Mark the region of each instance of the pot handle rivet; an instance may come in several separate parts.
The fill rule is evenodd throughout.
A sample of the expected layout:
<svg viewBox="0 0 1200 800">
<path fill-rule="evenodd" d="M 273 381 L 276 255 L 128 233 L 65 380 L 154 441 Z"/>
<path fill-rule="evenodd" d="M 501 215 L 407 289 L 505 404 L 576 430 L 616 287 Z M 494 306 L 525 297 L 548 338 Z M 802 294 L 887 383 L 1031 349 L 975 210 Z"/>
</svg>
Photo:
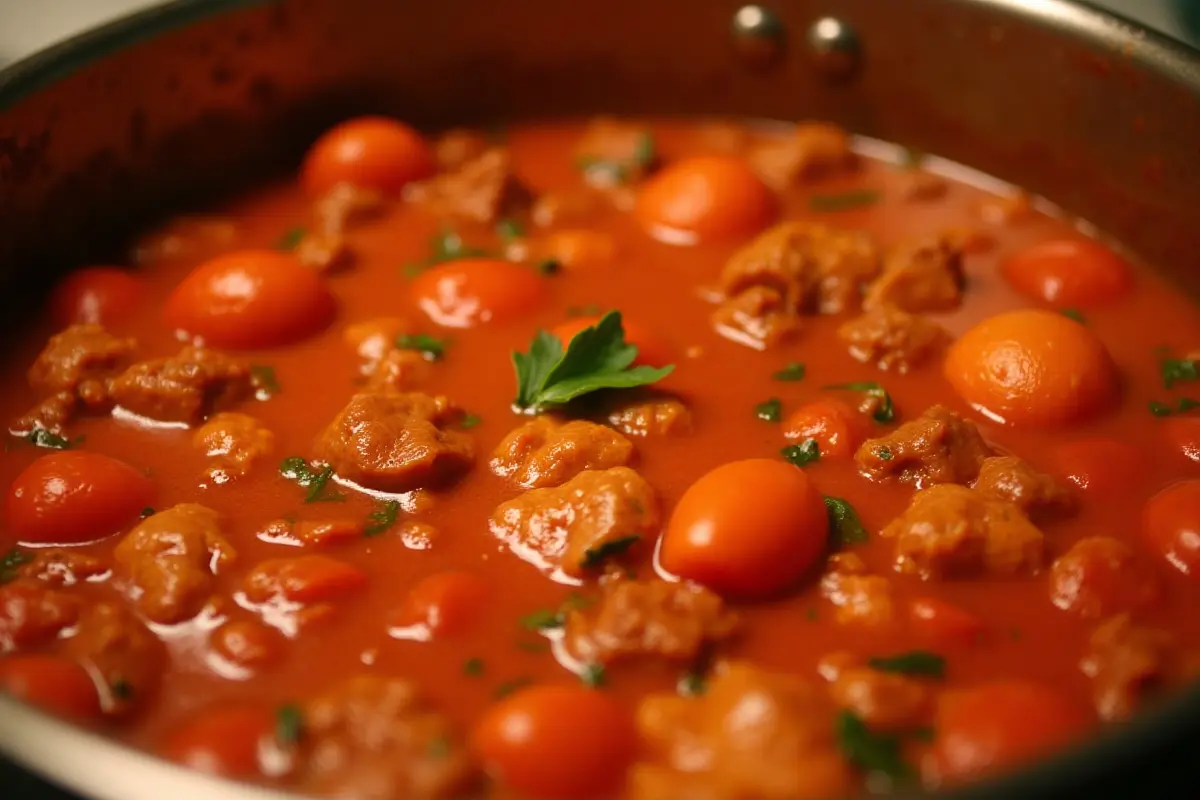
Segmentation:
<svg viewBox="0 0 1200 800">
<path fill-rule="evenodd" d="M 785 30 L 776 14 L 763 6 L 756 4 L 748 4 L 738 9 L 733 16 L 731 27 L 731 36 L 734 49 L 739 58 L 749 66 L 757 68 L 766 67 L 777 61 L 782 54 L 785 43 Z"/>
<path fill-rule="evenodd" d="M 834 17 L 827 16 L 816 20 L 808 30 L 807 43 L 817 69 L 829 78 L 841 79 L 851 76 L 859 67 L 861 56 L 860 42 L 857 33 L 844 21 Z"/>
</svg>

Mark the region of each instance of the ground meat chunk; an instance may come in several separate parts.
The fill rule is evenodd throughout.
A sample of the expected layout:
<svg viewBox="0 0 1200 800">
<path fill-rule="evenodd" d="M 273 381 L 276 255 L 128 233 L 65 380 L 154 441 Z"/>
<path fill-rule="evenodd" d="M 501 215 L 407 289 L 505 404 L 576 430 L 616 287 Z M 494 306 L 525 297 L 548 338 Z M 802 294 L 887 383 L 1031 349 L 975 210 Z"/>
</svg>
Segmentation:
<svg viewBox="0 0 1200 800">
<path fill-rule="evenodd" d="M 820 581 L 821 594 L 835 607 L 835 620 L 840 624 L 882 625 L 891 622 L 894 617 L 894 602 L 891 581 L 883 576 L 869 574 L 865 564 L 859 556 L 851 553 L 840 553 L 832 556 L 829 561 L 829 569 Z"/>
<path fill-rule="evenodd" d="M 1080 664 L 1082 670 L 1092 681 L 1094 702 L 1099 716 L 1107 720 L 1122 720 L 1132 716 L 1145 696 L 1177 677 L 1182 670 L 1174 638 L 1168 633 L 1135 625 L 1128 614 L 1120 614 L 1101 624 L 1091 636 L 1088 649 Z"/>
<path fill-rule="evenodd" d="M 405 190 L 405 198 L 424 205 L 433 213 L 440 216 L 458 217 L 477 222 L 490 224 L 504 217 L 523 216 L 531 203 L 531 196 L 512 171 L 510 155 L 506 149 L 495 147 L 464 163 L 455 171 L 447 172 L 419 184 L 410 184 Z"/>
<path fill-rule="evenodd" d="M 802 800 L 849 796 L 858 782 L 834 741 L 833 709 L 823 690 L 796 676 L 768 673 L 746 662 L 718 664 L 704 694 L 691 699 L 669 694 L 650 695 L 641 701 L 636 719 L 646 748 L 644 760 L 634 765 L 630 771 L 629 796 L 638 800 L 685 798 L 692 800 L 728 800 L 733 797 L 760 800 Z"/>
<path fill-rule="evenodd" d="M 296 767 L 289 780 L 302 793 L 318 796 L 372 800 L 453 798 L 469 796 L 479 781 L 466 747 L 446 717 L 433 709 L 410 682 L 365 674 L 352 678 L 304 704 L 304 735 L 300 741 Z"/>
<path fill-rule="evenodd" d="M 481 156 L 490 147 L 487 138 L 479 132 L 461 128 L 449 130 L 438 136 L 434 142 L 435 157 L 440 170 L 448 172 L 460 169 L 464 164 Z"/>
<path fill-rule="evenodd" d="M 245 475 L 253 465 L 271 452 L 274 445 L 274 434 L 253 416 L 235 412 L 223 412 L 214 416 L 196 431 L 192 440 L 195 447 L 213 460 L 205 473 L 217 485 Z"/>
<path fill-rule="evenodd" d="M 892 370 L 904 374 L 919 366 L 941 351 L 949 340 L 947 332 L 939 325 L 923 316 L 906 312 L 890 306 L 878 306 L 843 323 L 837 330 L 838 337 L 846 344 L 851 356 L 862 363 L 873 364 L 883 370 Z"/>
<path fill-rule="evenodd" d="M 432 363 L 418 351 L 406 349 L 393 348 L 374 364 L 368 375 L 366 390 L 376 392 L 404 392 L 411 391 L 428 381 L 432 373 Z"/>
<path fill-rule="evenodd" d="M 216 512 L 200 504 L 184 503 L 159 512 L 142 521 L 120 541 L 114 551 L 116 575 L 129 585 L 132 597 L 140 612 L 149 620 L 162 624 L 174 624 L 195 617 L 213 593 L 215 574 L 235 561 L 236 553 L 221 533 L 220 518 Z"/>
<path fill-rule="evenodd" d="M 797 125 L 793 135 L 787 139 L 772 139 L 751 149 L 748 155 L 751 165 L 763 180 L 774 188 L 781 190 L 799 183 L 806 183 L 853 171 L 857 165 L 857 157 L 851 149 L 851 139 L 846 131 L 831 124 L 819 122 L 805 122 Z"/>
<path fill-rule="evenodd" d="M 976 479 L 983 461 L 996 453 L 984 440 L 975 424 L 958 416 L 944 407 L 934 405 L 920 417 L 899 427 L 887 435 L 866 441 L 856 453 L 855 458 L 865 476 L 879 481 L 893 475 L 899 480 L 920 487 L 941 483 L 967 484 Z"/>
<path fill-rule="evenodd" d="M 114 337 L 98 324 L 75 324 L 52 336 L 28 372 L 28 380 L 35 390 L 49 394 L 70 393 L 90 408 L 105 408 L 109 399 L 108 380 L 127 365 L 136 347 L 135 339 Z"/>
<path fill-rule="evenodd" d="M 741 292 L 737 296 L 724 301 L 712 315 L 713 326 L 719 334 L 731 340 L 758 350 L 770 349 L 793 339 L 800 329 L 800 320 L 795 314 L 787 310 L 783 295 L 773 288 L 758 285 Z"/>
<path fill-rule="evenodd" d="M 314 213 L 316 224 L 316 230 L 334 237 L 339 236 L 351 225 L 369 220 L 379 215 L 386 208 L 383 193 L 377 190 L 344 182 L 335 185 L 314 203 Z"/>
<path fill-rule="evenodd" d="M 79 409 L 79 401 L 74 393 L 65 391 L 54 394 L 40 402 L 21 417 L 13 421 L 10 427 L 10 433 L 17 435 L 26 435 L 38 429 L 61 435 L 66 424 L 74 419 Z"/>
<path fill-rule="evenodd" d="M 1037 470 L 1020 458 L 1012 456 L 996 456 L 982 461 L 974 487 L 979 491 L 1011 502 L 1032 518 L 1070 512 L 1076 507 L 1077 499 L 1072 491 L 1054 478 Z"/>
<path fill-rule="evenodd" d="M 526 489 L 560 485 L 584 470 L 601 470 L 629 464 L 634 455 L 633 445 L 627 438 L 605 426 L 582 420 L 574 420 L 565 423 L 540 415 L 510 432 L 494 451 L 490 466 L 497 476 L 509 478 Z"/>
<path fill-rule="evenodd" d="M 605 582 L 599 602 L 586 608 L 568 611 L 565 625 L 565 641 L 572 655 L 582 662 L 606 664 L 624 658 L 652 655 L 679 661 L 691 661 L 698 657 L 706 645 L 726 639 L 735 631 L 738 621 L 737 615 L 728 610 L 720 597 L 704 588 L 687 582 L 675 583 L 658 580 L 629 580 L 618 579 Z"/>
<path fill-rule="evenodd" d="M 106 562 L 100 558 L 69 548 L 40 548 L 30 551 L 33 558 L 19 568 L 19 576 L 42 581 L 57 586 L 71 586 L 83 581 L 103 578 L 111 570 Z"/>
<path fill-rule="evenodd" d="M 100 602 L 91 605 L 80 614 L 76 633 L 64 643 L 64 654 L 79 661 L 97 682 L 102 709 L 108 714 L 121 715 L 152 700 L 158 687 L 166 655 L 162 643 L 131 611 L 115 603 Z"/>
<path fill-rule="evenodd" d="M 601 471 L 583 471 L 561 486 L 531 490 L 497 507 L 490 522 L 491 531 L 521 557 L 542 568 L 557 568 L 567 575 L 576 578 L 601 565 L 606 556 L 615 556 L 638 545 L 657 531 L 659 520 L 657 499 L 652 488 L 637 472 L 626 467 L 616 467 Z"/>
<path fill-rule="evenodd" d="M 1052 564 L 1050 578 L 1050 598 L 1057 607 L 1086 619 L 1097 619 L 1119 613 L 1139 610 L 1155 603 L 1161 597 L 1161 587 L 1154 571 L 1126 543 L 1112 537 L 1094 536 L 1079 540 Z"/>
<path fill-rule="evenodd" d="M 946 311 L 954 310 L 961 305 L 965 279 L 962 263 L 962 251 L 947 238 L 936 237 L 929 239 L 919 239 L 903 242 L 890 250 L 884 262 L 884 271 L 869 287 L 863 300 L 863 308 L 868 309 L 888 306 L 912 313 Z"/>
<path fill-rule="evenodd" d="M 1042 567 L 1044 540 L 1042 533 L 1012 504 L 955 484 L 939 484 L 914 493 L 907 510 L 882 530 L 881 535 L 895 539 L 895 565 L 898 572 L 919 575 L 922 579 L 971 577 L 980 575 L 1003 576 L 1035 573 Z"/>
<path fill-rule="evenodd" d="M 443 485 L 457 478 L 471 466 L 474 458 L 474 445 L 471 437 L 458 429 L 466 414 L 444 397 L 415 393 L 364 392 L 355 395 L 320 436 L 316 444 L 316 458 L 329 464 L 338 476 L 366 488 L 388 492 L 405 492 L 419 488 Z"/>
<path fill-rule="evenodd" d="M 667 398 L 624 405 L 614 410 L 608 416 L 608 423 L 628 436 L 647 437 L 655 437 L 686 434 L 692 431 L 692 415 L 687 406 L 679 400 Z"/>
<path fill-rule="evenodd" d="M 80 602 L 78 598 L 52 588 L 42 582 L 30 579 L 21 579 L 0 586 L 0 654 L 19 648 L 37 645 L 52 639 L 63 629 L 74 624 L 80 613 Z"/>
<path fill-rule="evenodd" d="M 266 524 L 257 534 L 259 539 L 275 544 L 304 547 L 325 547 L 335 544 L 358 540 L 363 536 L 366 526 L 362 520 L 346 518 L 323 520 L 275 520 Z"/>
<path fill-rule="evenodd" d="M 647 127 L 607 118 L 597 118 L 589 124 L 576 148 L 576 162 L 582 170 L 586 182 L 598 188 L 605 188 L 618 183 L 635 183 L 641 180 L 657 162 L 654 138 Z"/>
<path fill-rule="evenodd" d="M 881 671 L 866 667 L 851 667 L 841 671 L 829 688 L 835 705 L 852 712 L 873 730 L 883 732 L 894 732 L 913 728 L 923 723 L 928 717 L 931 705 L 931 693 L 928 686 L 906 675 Z"/>
<path fill-rule="evenodd" d="M 112 399 L 125 410 L 153 420 L 198 424 L 215 412 L 229 407 L 253 395 L 252 373 L 248 364 L 217 351 L 200 347 L 186 346 L 175 356 L 136 363 L 115 379 L 112 385 Z"/>
</svg>

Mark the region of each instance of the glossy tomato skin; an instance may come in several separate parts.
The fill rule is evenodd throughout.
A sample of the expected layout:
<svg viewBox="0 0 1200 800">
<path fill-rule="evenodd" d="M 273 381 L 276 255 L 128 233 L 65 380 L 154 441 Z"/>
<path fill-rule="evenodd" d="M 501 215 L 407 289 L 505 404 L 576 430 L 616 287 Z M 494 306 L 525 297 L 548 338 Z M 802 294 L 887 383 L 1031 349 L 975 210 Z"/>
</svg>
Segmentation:
<svg viewBox="0 0 1200 800">
<path fill-rule="evenodd" d="M 168 736 L 161 753 L 171 761 L 208 773 L 229 777 L 249 778 L 259 774 L 259 754 L 261 743 L 271 735 L 275 726 L 275 719 L 270 710 L 256 707 L 231 707 L 203 711 Z"/>
<path fill-rule="evenodd" d="M 137 519 L 142 509 L 150 505 L 154 495 L 154 487 L 150 480 L 128 464 L 110 457 L 85 451 L 66 450 L 41 456 L 18 475 L 9 489 L 5 512 L 8 529 L 19 543 L 31 545 L 71 545 L 100 540 L 122 530 Z"/>
<path fill-rule="evenodd" d="M 1143 533 L 1151 547 L 1159 553 L 1176 569 L 1195 580 L 1200 578 L 1200 480 L 1179 481 L 1166 487 L 1148 500 L 1143 511 Z"/>
<path fill-rule="evenodd" d="M 412 281 L 411 290 L 415 302 L 433 322 L 445 327 L 468 328 L 494 321 L 512 320 L 544 303 L 549 292 L 546 280 L 538 275 L 529 267 L 498 259 L 470 258 L 444 263 L 425 271 Z"/>
<path fill-rule="evenodd" d="M 56 325 L 63 327 L 79 323 L 112 325 L 131 314 L 143 299 L 144 289 L 141 280 L 129 271 L 115 267 L 96 266 L 76 270 L 67 275 L 54 289 L 50 299 L 50 309 Z"/>
<path fill-rule="evenodd" d="M 751 235 L 769 224 L 777 214 L 776 201 L 771 191 L 742 159 L 729 156 L 695 156 L 669 165 L 646 181 L 637 199 L 635 214 L 642 227 L 653 237 L 671 244 L 691 244 Z"/>
<path fill-rule="evenodd" d="M 425 179 L 435 174 L 436 166 L 433 150 L 418 132 L 404 123 L 384 117 L 368 116 L 345 121 L 327 131 L 313 144 L 305 158 L 302 170 L 303 181 L 310 194 L 319 195 L 341 183 L 388 192 L 397 192 L 410 182 Z"/>
<path fill-rule="evenodd" d="M 411 588 L 402 606 L 394 616 L 393 623 L 400 627 L 420 626 L 431 636 L 455 635 L 470 629 L 483 612 L 491 592 L 489 584 L 485 580 L 471 572 L 459 571 L 447 571 L 433 574 L 422 579 Z"/>
<path fill-rule="evenodd" d="M 1002 269 L 1005 276 L 1016 289 L 1027 296 L 1060 308 L 1074 306 L 1089 307 L 1117 300 L 1129 291 L 1132 281 L 1128 265 L 1108 249 L 1089 240 L 1061 239 L 1038 243 L 1017 253 L 1005 262 Z"/>
<path fill-rule="evenodd" d="M 10 656 L 0 660 L 0 691 L 57 716 L 80 722 L 98 719 L 102 712 L 98 693 L 95 684 L 84 668 L 74 661 L 53 655 L 30 654 Z"/>
<path fill-rule="evenodd" d="M 828 518 L 824 499 L 803 471 L 781 460 L 751 459 L 729 463 L 715 468 L 691 485 L 677 504 L 661 542 L 660 562 L 667 571 L 698 583 L 726 597 L 743 601 L 775 596 L 791 587 L 813 568 L 827 546 Z"/>
<path fill-rule="evenodd" d="M 278 346 L 295 342 L 326 328 L 334 316 L 335 302 L 322 277 L 313 270 L 303 267 L 290 254 L 264 250 L 247 250 L 222 255 L 203 263 L 184 278 L 167 299 L 163 312 L 164 321 L 173 329 L 181 331 L 212 346 L 233 349 L 249 349 Z"/>
<path fill-rule="evenodd" d="M 1144 480 L 1145 454 L 1132 444 L 1114 439 L 1100 438 L 1088 438 L 1063 443 L 1054 447 L 1050 453 L 1050 463 L 1055 474 L 1088 493 L 1099 496 L 1113 492 L 1128 491 L 1130 487 L 1139 485 Z"/>
</svg>

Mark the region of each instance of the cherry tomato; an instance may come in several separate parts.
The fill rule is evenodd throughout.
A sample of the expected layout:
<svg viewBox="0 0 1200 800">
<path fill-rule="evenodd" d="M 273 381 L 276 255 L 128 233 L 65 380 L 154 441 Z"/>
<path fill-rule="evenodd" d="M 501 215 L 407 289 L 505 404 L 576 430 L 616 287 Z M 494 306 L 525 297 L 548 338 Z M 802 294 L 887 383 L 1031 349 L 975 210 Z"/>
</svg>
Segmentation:
<svg viewBox="0 0 1200 800">
<path fill-rule="evenodd" d="M 790 440 L 803 441 L 811 438 L 817 442 L 821 457 L 851 457 L 867 436 L 869 428 L 866 418 L 862 413 L 838 400 L 827 398 L 808 403 L 796 409 L 785 421 L 783 427 L 785 437 Z"/>
<path fill-rule="evenodd" d="M 510 320 L 536 307 L 544 301 L 548 293 L 547 282 L 528 267 L 497 259 L 463 259 L 439 265 L 422 273 L 412 283 L 412 293 L 419 307 L 437 324 L 448 327 L 467 328 L 492 321 Z"/>
<path fill-rule="evenodd" d="M 637 365 L 645 365 L 659 367 L 673 363 L 672 346 L 655 332 L 635 321 L 623 318 L 622 323 L 625 334 L 625 341 L 638 347 L 638 354 L 633 363 Z M 564 347 L 581 331 L 598 323 L 602 317 L 592 316 L 582 316 L 570 319 L 554 327 L 551 333 L 563 343 Z"/>
<path fill-rule="evenodd" d="M 1143 470 L 1143 455 L 1137 447 L 1117 440 L 1097 438 L 1072 441 L 1055 446 L 1050 453 L 1052 471 L 1061 478 L 1092 494 L 1104 496 L 1117 491 L 1122 491 L 1137 483 Z"/>
<path fill-rule="evenodd" d="M 635 212 L 640 224 L 651 236 L 670 244 L 687 244 L 749 235 L 766 226 L 776 216 L 776 201 L 770 190 L 742 159 L 729 156 L 697 156 L 669 165 L 645 182 L 638 197 Z"/>
<path fill-rule="evenodd" d="M 203 772 L 229 777 L 249 778 L 260 774 L 259 759 L 260 744 L 271 736 L 276 724 L 274 714 L 268 709 L 253 707 L 231 707 L 203 711 L 180 728 L 169 734 L 162 749 L 162 755 L 172 761 Z"/>
<path fill-rule="evenodd" d="M 136 520 L 139 514 L 153 500 L 154 488 L 149 479 L 128 464 L 110 457 L 85 451 L 66 450 L 41 456 L 19 474 L 10 487 L 5 512 L 9 531 L 19 542 L 32 545 L 69 545 L 95 541 L 114 534 Z"/>
<path fill-rule="evenodd" d="M 77 721 L 93 720 L 101 716 L 101 706 L 95 684 L 84 668 L 74 661 L 51 655 L 17 655 L 0 660 L 0 690 L 24 702 L 61 717 Z"/>
<path fill-rule="evenodd" d="M 1143 533 L 1153 548 L 1160 553 L 1179 571 L 1194 578 L 1200 578 L 1200 480 L 1190 480 L 1172 484 L 1159 492 L 1148 500 L 1143 510 Z"/>
<path fill-rule="evenodd" d="M 1118 299 L 1128 291 L 1131 283 L 1130 270 L 1125 262 L 1106 248 L 1092 241 L 1080 239 L 1065 239 L 1039 243 L 1017 253 L 1003 264 L 1003 274 L 1016 289 L 1027 296 L 1060 307 L 1097 305 Z"/>
<path fill-rule="evenodd" d="M 54 289 L 50 299 L 51 314 L 57 326 L 63 327 L 78 323 L 110 325 L 132 313 L 137 307 L 143 296 L 143 283 L 129 271 L 114 267 L 89 267 L 71 272 Z"/>
<path fill-rule="evenodd" d="M 606 695 L 580 686 L 538 686 L 523 690 L 497 703 L 485 712 L 474 728 L 473 745 L 489 773 L 503 785 L 531 797 L 564 800 L 602 795 L 615 790 L 623 783 L 626 769 L 635 754 L 637 734 L 629 714 Z"/>
<path fill-rule="evenodd" d="M 367 582 L 367 575 L 356 566 L 324 555 L 308 555 L 292 558 L 269 559 L 262 562 L 246 576 L 246 594 L 255 602 L 265 601 L 277 595 L 296 603 L 309 604 L 327 601 L 362 588 Z"/>
<path fill-rule="evenodd" d="M 336 304 L 323 279 L 314 271 L 303 267 L 289 254 L 271 251 L 246 250 L 222 255 L 203 263 L 184 278 L 167 299 L 163 313 L 165 322 L 173 328 L 201 338 L 208 345 L 233 349 L 271 347 L 295 342 L 323 329 L 333 318 Z"/>
<path fill-rule="evenodd" d="M 714 469 L 691 485 L 677 504 L 661 542 L 660 559 L 663 567 L 676 575 L 697 582 L 722 595 L 739 599 L 757 599 L 781 593 L 810 571 L 825 549 L 828 535 L 828 517 L 822 496 L 803 471 L 781 460 L 751 459 L 728 463 Z"/>
<path fill-rule="evenodd" d="M 909 609 L 910 626 L 925 639 L 943 644 L 970 645 L 976 643 L 984 632 L 984 622 L 974 614 L 945 601 L 930 597 L 913 599 Z"/>
<path fill-rule="evenodd" d="M 1200 416 L 1188 415 L 1168 418 L 1160 422 L 1160 429 L 1164 437 L 1170 444 L 1173 450 L 1189 460 L 1200 464 Z"/>
<path fill-rule="evenodd" d="M 211 632 L 209 639 L 209 647 L 222 657 L 234 664 L 245 667 L 257 666 L 276 662 L 279 658 L 284 645 L 284 638 L 277 630 L 254 619 L 242 619 L 228 621 Z"/>
<path fill-rule="evenodd" d="M 342 183 L 389 192 L 397 192 L 410 182 L 429 178 L 437 169 L 433 150 L 419 133 L 406 124 L 383 117 L 362 117 L 344 122 L 325 132 L 312 146 L 306 156 L 302 169 L 304 185 L 311 194 L 319 195 Z"/>
<path fill-rule="evenodd" d="M 450 571 L 431 575 L 416 583 L 410 590 L 403 605 L 395 616 L 393 622 L 396 626 L 405 627 L 423 624 L 432 634 L 451 635 L 467 630 L 481 614 L 490 594 L 490 587 L 483 579 L 471 573 Z"/>
</svg>

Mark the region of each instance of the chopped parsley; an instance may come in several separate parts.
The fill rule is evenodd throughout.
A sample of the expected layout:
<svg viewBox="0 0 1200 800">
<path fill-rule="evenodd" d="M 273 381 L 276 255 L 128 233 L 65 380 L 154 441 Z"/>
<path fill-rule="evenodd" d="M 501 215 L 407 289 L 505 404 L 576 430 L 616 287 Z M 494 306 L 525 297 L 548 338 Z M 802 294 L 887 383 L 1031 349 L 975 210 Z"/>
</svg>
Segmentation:
<svg viewBox="0 0 1200 800">
<path fill-rule="evenodd" d="M 509 695 L 533 683 L 532 679 L 526 676 L 522 676 L 504 682 L 498 685 L 493 692 L 493 699 L 500 699 Z"/>
<path fill-rule="evenodd" d="M 1200 402 L 1191 398 L 1184 397 L 1179 399 L 1175 405 L 1166 404 L 1159 401 L 1149 401 L 1148 406 L 1150 413 L 1157 417 L 1165 417 L 1190 411 L 1200 407 Z"/>
<path fill-rule="evenodd" d="M 818 442 L 813 438 L 808 438 L 798 444 L 787 446 L 781 449 L 780 453 L 784 459 L 798 467 L 805 466 L 820 459 L 820 451 Z"/>
<path fill-rule="evenodd" d="M 429 740 L 427 747 L 427 754 L 432 758 L 444 758 L 450 754 L 451 750 L 451 743 L 445 736 L 438 736 Z"/>
<path fill-rule="evenodd" d="M 511 218 L 505 218 L 500 220 L 496 223 L 495 230 L 497 234 L 503 241 L 508 242 L 521 238 L 525 235 L 524 228 L 518 220 Z"/>
<path fill-rule="evenodd" d="M 386 500 L 378 503 L 377 508 L 368 515 L 368 523 L 363 532 L 366 537 L 374 536 L 385 532 L 396 522 L 400 509 L 400 503 L 395 500 Z"/>
<path fill-rule="evenodd" d="M 564 623 L 562 612 L 540 609 L 520 618 L 520 625 L 527 630 L 538 631 L 562 627 Z"/>
<path fill-rule="evenodd" d="M 276 710 L 275 719 L 275 736 L 277 741 L 282 744 L 288 746 L 296 745 L 303 736 L 304 728 L 304 719 L 302 710 L 299 706 L 289 703 L 281 706 Z"/>
<path fill-rule="evenodd" d="M 437 361 L 444 357 L 447 341 L 425 334 L 400 334 L 395 341 L 395 346 L 400 349 L 420 352 L 428 361 Z"/>
<path fill-rule="evenodd" d="M 441 263 L 469 257 L 486 255 L 487 251 L 479 248 L 468 246 L 457 232 L 452 229 L 447 228 L 432 239 L 431 244 L 432 254 L 423 261 L 407 263 L 402 270 L 406 277 L 414 277 L 429 268 Z"/>
<path fill-rule="evenodd" d="M 595 547 L 586 550 L 580 566 L 585 569 L 594 569 L 602 566 L 606 560 L 623 554 L 639 541 L 640 535 L 631 535 L 605 541 Z"/>
<path fill-rule="evenodd" d="M 1082 324 L 1087 322 L 1086 318 L 1078 308 L 1066 308 L 1059 311 L 1062 315 Z"/>
<path fill-rule="evenodd" d="M 814 622 L 818 620 L 818 612 L 816 607 L 811 607 L 806 610 L 805 615 L 806 620 L 810 622 Z"/>
<path fill-rule="evenodd" d="M 894 459 L 894 454 L 890 447 L 883 445 L 876 449 L 875 454 L 881 461 L 890 461 Z"/>
<path fill-rule="evenodd" d="M 853 764 L 864 771 L 884 773 L 895 782 L 907 782 L 915 776 L 913 770 L 902 758 L 899 737 L 875 733 L 870 730 L 860 718 L 848 711 L 843 711 L 837 717 L 835 727 L 837 742 L 843 754 Z"/>
<path fill-rule="evenodd" d="M 701 696 L 707 691 L 707 678 L 703 673 L 696 670 L 689 670 L 681 676 L 677 684 L 676 689 L 678 694 L 685 697 L 696 697 Z"/>
<path fill-rule="evenodd" d="M 803 380 L 806 375 L 806 365 L 798 362 L 789 362 L 781 369 L 772 374 L 773 380 L 794 382 Z"/>
<path fill-rule="evenodd" d="M 5 554 L 0 560 L 0 583 L 6 583 L 16 578 L 20 567 L 28 563 L 34 559 L 32 555 L 18 548 L 14 547 Z"/>
<path fill-rule="evenodd" d="M 304 503 L 336 501 L 346 500 L 344 495 L 330 488 L 328 484 L 333 475 L 332 465 L 325 465 L 316 469 L 307 461 L 300 457 L 288 457 L 280 464 L 280 474 L 285 478 L 309 489 L 304 498 Z"/>
<path fill-rule="evenodd" d="M 863 526 L 857 512 L 845 499 L 825 495 L 824 500 L 827 509 L 830 533 L 837 542 L 843 545 L 861 544 L 869 541 L 869 534 Z"/>
<path fill-rule="evenodd" d="M 34 427 L 24 438 L 31 444 L 38 447 L 63 450 L 68 449 L 72 446 L 73 442 L 62 436 L 42 427 Z"/>
<path fill-rule="evenodd" d="M 250 370 L 253 384 L 256 389 L 256 395 L 260 400 L 264 400 L 280 392 L 280 388 L 274 368 L 269 365 L 251 365 Z"/>
<path fill-rule="evenodd" d="M 140 519 L 146 519 L 152 516 L 157 513 L 155 508 L 148 506 L 142 509 L 139 515 Z"/>
<path fill-rule="evenodd" d="M 879 671 L 930 677 L 940 679 L 945 676 L 945 658 L 935 653 L 919 650 L 915 650 L 888 657 L 877 657 L 868 659 L 868 666 Z"/>
<path fill-rule="evenodd" d="M 459 423 L 459 428 L 465 430 L 476 427 L 483 422 L 480 416 L 470 413 L 465 413 Z"/>
<path fill-rule="evenodd" d="M 485 665 L 483 659 L 478 657 L 467 658 L 463 665 L 463 674 L 472 677 L 478 677 L 483 675 L 485 671 Z"/>
<path fill-rule="evenodd" d="M 872 416 L 874 420 L 880 423 L 885 423 L 893 421 L 895 417 L 893 402 L 889 394 L 880 383 L 872 381 L 864 381 L 830 385 L 822 387 L 829 390 L 838 390 L 862 393 L 878 399 L 880 403 L 879 407 L 875 410 Z"/>
<path fill-rule="evenodd" d="M 562 267 L 561 263 L 556 258 L 548 258 L 538 261 L 535 265 L 535 270 L 540 274 L 546 276 L 554 275 L 561 271 Z"/>
<path fill-rule="evenodd" d="M 657 150 L 655 141 L 652 135 L 647 132 L 643 132 L 639 136 L 635 144 L 633 152 L 633 157 L 634 161 L 644 168 L 648 168 L 653 164 L 657 157 Z"/>
<path fill-rule="evenodd" d="M 580 675 L 582 682 L 587 686 L 591 688 L 599 688 L 605 685 L 607 680 L 605 669 L 603 665 L 598 663 L 588 663 L 584 668 Z"/>
<path fill-rule="evenodd" d="M 582 330 L 571 339 L 564 352 L 563 344 L 557 337 L 545 331 L 538 331 L 528 353 L 514 352 L 512 356 L 518 384 L 518 393 L 514 403 L 515 409 L 528 413 L 540 413 L 549 407 L 562 405 L 577 397 L 602 389 L 635 387 L 655 383 L 673 372 L 673 365 L 660 368 L 631 365 L 638 353 L 637 347 L 626 342 L 620 313 L 612 310 L 594 325 Z"/>
<path fill-rule="evenodd" d="M 298 226 L 289 229 L 276 241 L 276 249 L 284 251 L 290 251 L 296 248 L 303 239 L 307 232 L 304 227 Z"/>
<path fill-rule="evenodd" d="M 133 697 L 134 692 L 133 687 L 125 678 L 118 677 L 111 683 L 110 688 L 111 693 L 114 699 L 121 700 L 127 700 Z"/>
<path fill-rule="evenodd" d="M 779 422 L 782 417 L 782 403 L 780 399 L 776 398 L 768 398 L 770 399 L 756 405 L 754 409 L 755 416 L 761 420 L 769 422 Z"/>
<path fill-rule="evenodd" d="M 1164 388 L 1171 389 L 1176 383 L 1185 382 L 1194 382 L 1200 379 L 1200 361 L 1192 359 L 1184 359 L 1164 358 L 1160 360 L 1160 372 L 1163 382 Z"/>
<path fill-rule="evenodd" d="M 816 212 L 835 212 L 849 210 L 875 204 L 879 202 L 881 198 L 880 192 L 873 190 L 860 190 L 840 194 L 820 195 L 814 195 L 809 198 L 809 209 Z"/>
</svg>

